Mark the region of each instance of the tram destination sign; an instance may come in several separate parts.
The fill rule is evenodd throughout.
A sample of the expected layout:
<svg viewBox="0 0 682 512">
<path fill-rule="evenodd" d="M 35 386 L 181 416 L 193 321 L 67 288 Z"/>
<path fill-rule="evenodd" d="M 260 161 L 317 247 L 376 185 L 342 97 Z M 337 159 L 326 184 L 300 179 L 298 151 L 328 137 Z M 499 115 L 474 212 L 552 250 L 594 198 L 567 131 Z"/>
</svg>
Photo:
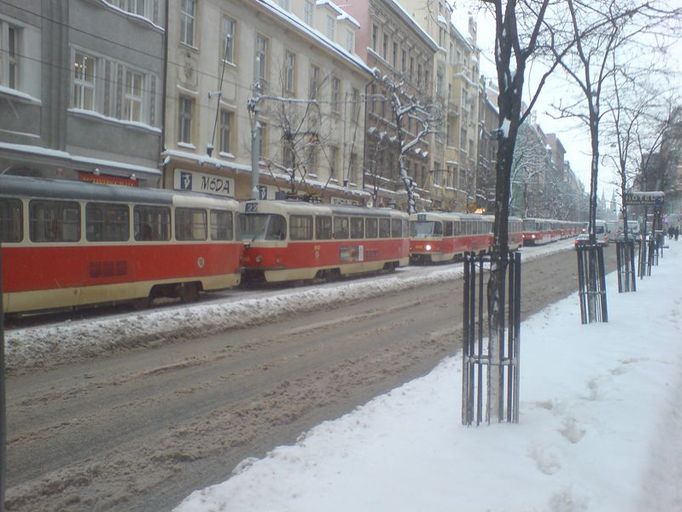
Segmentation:
<svg viewBox="0 0 682 512">
<path fill-rule="evenodd" d="M 626 193 L 624 197 L 624 204 L 630 206 L 630 205 L 653 206 L 661 206 L 663 203 L 665 194 L 661 191 L 656 191 L 652 192 L 634 192 Z"/>
</svg>

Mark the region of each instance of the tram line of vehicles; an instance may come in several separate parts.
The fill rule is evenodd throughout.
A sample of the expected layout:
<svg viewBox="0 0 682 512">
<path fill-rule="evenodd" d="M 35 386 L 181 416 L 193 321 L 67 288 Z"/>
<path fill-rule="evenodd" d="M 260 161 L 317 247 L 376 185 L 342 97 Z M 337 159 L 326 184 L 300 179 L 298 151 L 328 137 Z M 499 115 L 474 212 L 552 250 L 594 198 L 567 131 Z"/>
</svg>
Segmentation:
<svg viewBox="0 0 682 512">
<path fill-rule="evenodd" d="M 3 264 L 3 301 L 5 313 L 21 313 L 107 303 L 134 302 L 144 305 L 159 297 L 178 297 L 186 301 L 195 300 L 201 292 L 237 287 L 242 283 L 273 283 L 323 280 L 337 277 L 394 270 L 411 262 L 422 263 L 452 260 L 467 252 L 484 252 L 492 246 L 493 216 L 438 212 L 408 215 L 398 210 L 290 201 L 238 201 L 201 194 L 16 176 L 0 175 L 0 230 Z M 525 227 L 521 218 L 509 218 L 510 247 L 513 251 L 524 243 Z"/>
<path fill-rule="evenodd" d="M 458 260 L 467 252 L 485 252 L 493 246 L 493 229 L 494 217 L 489 215 L 441 212 L 424 212 L 410 215 L 410 261 L 414 263 L 433 263 Z M 522 242 L 522 219 L 515 217 L 509 217 L 509 250 L 515 250 L 519 248 Z"/>
</svg>

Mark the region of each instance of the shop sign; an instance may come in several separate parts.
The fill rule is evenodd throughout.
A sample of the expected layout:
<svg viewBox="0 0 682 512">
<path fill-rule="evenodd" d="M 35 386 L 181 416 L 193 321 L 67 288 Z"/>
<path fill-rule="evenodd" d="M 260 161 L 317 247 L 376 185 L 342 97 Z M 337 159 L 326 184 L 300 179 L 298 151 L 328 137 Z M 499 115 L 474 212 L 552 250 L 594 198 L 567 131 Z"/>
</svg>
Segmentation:
<svg viewBox="0 0 682 512">
<path fill-rule="evenodd" d="M 234 197 L 234 179 L 216 175 L 201 173 L 180 169 L 174 169 L 174 188 L 177 190 L 197 192 L 205 193 L 227 197 Z"/>
</svg>

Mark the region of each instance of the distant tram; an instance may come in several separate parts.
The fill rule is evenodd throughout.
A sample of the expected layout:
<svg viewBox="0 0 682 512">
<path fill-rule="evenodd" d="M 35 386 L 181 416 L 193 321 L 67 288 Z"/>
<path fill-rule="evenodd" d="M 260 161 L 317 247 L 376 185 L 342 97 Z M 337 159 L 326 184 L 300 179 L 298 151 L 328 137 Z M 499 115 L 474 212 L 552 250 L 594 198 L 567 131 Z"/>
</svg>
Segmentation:
<svg viewBox="0 0 682 512">
<path fill-rule="evenodd" d="M 391 270 L 409 264 L 409 240 L 407 236 L 408 214 L 396 210 L 324 204 L 315 204 L 299 201 L 284 200 L 280 201 L 250 201 L 240 204 L 240 235 L 245 247 L 242 262 L 245 282 L 250 283 L 326 279 L 348 275 Z"/>
<path fill-rule="evenodd" d="M 4 312 L 13 313 L 135 300 L 144 303 L 163 296 L 193 300 L 200 292 L 237 286 L 240 281 L 240 257 L 243 245 L 235 236 L 235 219 L 239 204 L 233 200 L 158 189 L 147 189 L 3 175 L 0 179 L 0 232 L 2 236 Z"/>
<path fill-rule="evenodd" d="M 470 214 L 451 212 L 421 212 L 410 215 L 410 260 L 415 263 L 433 263 L 451 261 L 460 258 L 467 252 L 484 252 L 489 250 L 493 243 L 493 229 L 494 217 L 489 215 Z M 509 217 L 509 246 L 512 251 L 519 248 L 522 242 L 522 224 L 521 219 L 514 217 Z"/>
</svg>

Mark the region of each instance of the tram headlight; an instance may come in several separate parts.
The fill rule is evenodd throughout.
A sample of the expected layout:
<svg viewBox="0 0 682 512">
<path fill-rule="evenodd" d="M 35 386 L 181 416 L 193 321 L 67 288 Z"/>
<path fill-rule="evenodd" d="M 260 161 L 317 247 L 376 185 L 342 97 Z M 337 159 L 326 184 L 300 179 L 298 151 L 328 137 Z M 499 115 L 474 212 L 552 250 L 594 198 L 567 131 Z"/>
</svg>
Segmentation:
<svg viewBox="0 0 682 512">
<path fill-rule="evenodd" d="M 426 251 L 431 251 L 432 247 L 430 244 L 426 244 L 425 247 Z"/>
</svg>

